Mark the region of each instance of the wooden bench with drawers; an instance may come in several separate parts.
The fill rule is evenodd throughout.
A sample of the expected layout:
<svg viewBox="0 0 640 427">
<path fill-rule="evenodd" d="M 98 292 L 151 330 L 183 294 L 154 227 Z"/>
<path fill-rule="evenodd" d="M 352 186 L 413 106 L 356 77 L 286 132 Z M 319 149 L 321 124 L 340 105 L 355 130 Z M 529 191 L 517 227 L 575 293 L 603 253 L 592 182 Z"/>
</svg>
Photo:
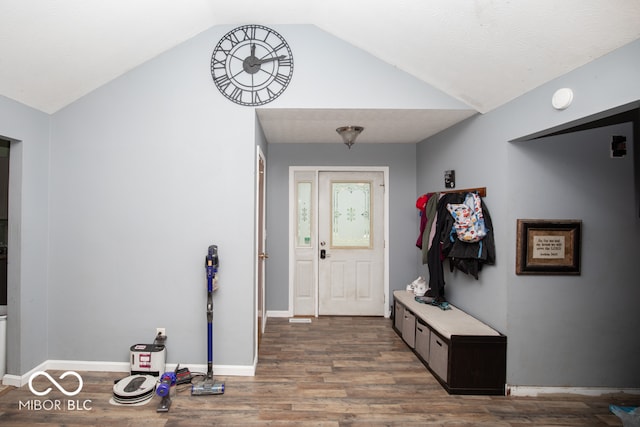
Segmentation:
<svg viewBox="0 0 640 427">
<path fill-rule="evenodd" d="M 434 305 L 417 302 L 413 293 L 403 290 L 394 291 L 393 328 L 450 394 L 467 394 L 504 395 L 506 379 L 506 353 L 507 337 L 461 310 L 451 305 L 449 310 L 444 310 Z"/>
</svg>

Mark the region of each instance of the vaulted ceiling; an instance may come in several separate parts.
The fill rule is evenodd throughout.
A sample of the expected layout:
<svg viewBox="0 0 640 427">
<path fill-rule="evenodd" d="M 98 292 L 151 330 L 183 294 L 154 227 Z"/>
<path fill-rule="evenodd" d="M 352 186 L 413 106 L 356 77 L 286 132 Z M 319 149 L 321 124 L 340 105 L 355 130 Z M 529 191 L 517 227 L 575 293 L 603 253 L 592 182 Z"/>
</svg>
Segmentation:
<svg viewBox="0 0 640 427">
<path fill-rule="evenodd" d="M 289 24 L 311 24 L 414 76 L 469 106 L 472 112 L 486 113 L 536 87 L 591 61 L 640 37 L 640 0 L 544 0 L 514 1 L 502 0 L 231 0 L 0 0 L 0 94 L 47 113 L 53 113 L 100 86 L 214 25 L 240 25 L 251 23 L 270 25 Z M 317 122 L 326 118 L 328 127 L 334 126 L 332 120 L 345 124 L 334 112 L 310 112 L 290 111 L 270 112 L 271 128 L 264 126 L 267 139 L 276 142 L 293 132 L 278 126 L 293 116 L 304 130 L 300 134 L 311 141 L 324 140 L 325 136 L 313 136 L 312 122 L 304 123 L 308 114 Z M 440 130 L 438 112 L 413 112 L 406 127 L 418 135 L 396 135 L 398 142 L 413 142 Z M 353 112 L 363 126 L 380 120 L 380 112 Z M 466 118 L 454 117 L 452 123 Z"/>
</svg>

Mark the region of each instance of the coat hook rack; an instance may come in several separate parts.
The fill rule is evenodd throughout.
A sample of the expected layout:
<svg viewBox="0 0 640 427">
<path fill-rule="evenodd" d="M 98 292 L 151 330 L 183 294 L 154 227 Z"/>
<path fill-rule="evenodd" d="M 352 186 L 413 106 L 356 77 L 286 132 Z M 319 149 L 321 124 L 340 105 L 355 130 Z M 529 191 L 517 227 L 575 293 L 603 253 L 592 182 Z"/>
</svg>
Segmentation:
<svg viewBox="0 0 640 427">
<path fill-rule="evenodd" d="M 477 187 L 475 188 L 458 189 L 452 190 L 446 190 L 439 192 L 442 193 L 459 193 L 476 192 L 482 197 L 486 197 L 486 187 Z"/>
</svg>

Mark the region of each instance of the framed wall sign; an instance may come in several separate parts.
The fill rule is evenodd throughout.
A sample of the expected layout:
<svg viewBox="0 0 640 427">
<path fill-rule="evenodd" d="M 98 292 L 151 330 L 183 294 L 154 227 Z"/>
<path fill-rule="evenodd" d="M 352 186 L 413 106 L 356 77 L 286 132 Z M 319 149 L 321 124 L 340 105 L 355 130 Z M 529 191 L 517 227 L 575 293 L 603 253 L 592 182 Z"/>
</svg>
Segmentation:
<svg viewBox="0 0 640 427">
<path fill-rule="evenodd" d="M 517 228 L 516 274 L 580 275 L 580 268 L 581 220 L 557 220 L 517 219 Z"/>
</svg>

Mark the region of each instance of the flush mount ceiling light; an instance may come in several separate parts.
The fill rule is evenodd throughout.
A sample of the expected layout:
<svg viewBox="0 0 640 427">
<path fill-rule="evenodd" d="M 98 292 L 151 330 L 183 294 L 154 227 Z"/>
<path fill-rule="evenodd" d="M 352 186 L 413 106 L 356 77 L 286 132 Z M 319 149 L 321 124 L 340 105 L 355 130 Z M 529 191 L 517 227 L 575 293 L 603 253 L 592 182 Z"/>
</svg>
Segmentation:
<svg viewBox="0 0 640 427">
<path fill-rule="evenodd" d="M 357 137 L 364 129 L 363 127 L 359 126 L 346 126 L 342 127 L 336 128 L 336 132 L 341 135 L 345 144 L 350 148 L 354 144 Z"/>
</svg>

